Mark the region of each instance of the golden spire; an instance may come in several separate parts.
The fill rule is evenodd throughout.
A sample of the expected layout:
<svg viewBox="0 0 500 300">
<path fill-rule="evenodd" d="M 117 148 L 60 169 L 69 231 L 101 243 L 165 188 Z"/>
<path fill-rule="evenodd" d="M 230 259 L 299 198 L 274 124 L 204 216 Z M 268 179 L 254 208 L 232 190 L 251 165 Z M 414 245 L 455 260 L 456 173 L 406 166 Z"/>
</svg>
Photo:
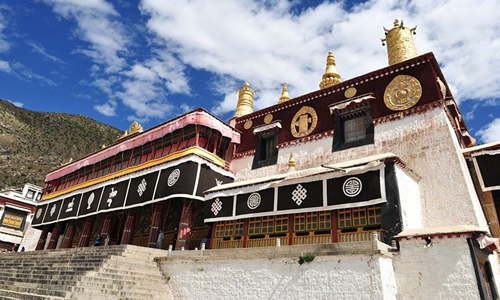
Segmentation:
<svg viewBox="0 0 500 300">
<path fill-rule="evenodd" d="M 338 72 L 336 66 L 335 58 L 333 54 L 330 50 L 327 57 L 327 61 L 325 73 L 322 77 L 322 81 L 320 82 L 319 87 L 322 89 L 335 85 L 341 82 L 341 77 Z"/>
<path fill-rule="evenodd" d="M 290 172 L 295 171 L 296 164 L 293 156 L 293 152 L 291 152 L 290 155 L 288 165 L 289 168 L 288 168 L 287 172 Z"/>
<path fill-rule="evenodd" d="M 285 82 L 282 89 L 282 92 L 278 102 L 278 104 L 285 102 L 289 100 L 290 100 L 289 94 L 288 92 L 287 85 Z"/>
<path fill-rule="evenodd" d="M 237 88 L 238 93 L 239 91 L 239 96 L 236 111 L 234 117 L 241 117 L 241 116 L 249 114 L 253 112 L 253 97 L 255 93 L 255 90 L 251 89 L 249 83 L 245 82 L 243 88 L 238 90 Z"/>
<path fill-rule="evenodd" d="M 399 63 L 417 56 L 418 54 L 413 40 L 412 33 L 416 35 L 416 26 L 413 28 L 404 27 L 402 19 L 400 25 L 397 19 L 393 21 L 394 27 L 389 30 L 384 27 L 386 38 L 381 39 L 383 47 L 387 43 L 387 47 L 388 55 L 389 65 L 393 65 Z"/>
</svg>

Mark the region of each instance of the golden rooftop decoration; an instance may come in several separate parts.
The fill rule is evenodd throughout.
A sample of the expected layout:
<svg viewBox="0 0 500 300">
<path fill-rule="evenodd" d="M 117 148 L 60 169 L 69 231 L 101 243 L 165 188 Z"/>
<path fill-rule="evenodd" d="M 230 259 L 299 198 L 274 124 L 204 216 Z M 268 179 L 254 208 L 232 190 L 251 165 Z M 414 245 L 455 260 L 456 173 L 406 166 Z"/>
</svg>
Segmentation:
<svg viewBox="0 0 500 300">
<path fill-rule="evenodd" d="M 143 127 L 136 121 L 134 121 L 131 125 L 129 129 L 129 135 L 131 135 L 135 133 L 139 133 L 143 132 Z"/>
<path fill-rule="evenodd" d="M 251 120 L 247 120 L 244 124 L 244 128 L 248 130 L 249 129 L 253 126 L 253 121 Z"/>
<path fill-rule="evenodd" d="M 285 102 L 289 100 L 290 100 L 289 93 L 288 94 L 287 84 L 285 83 L 284 82 L 281 95 L 279 99 L 278 104 Z"/>
<path fill-rule="evenodd" d="M 69 164 L 73 162 L 73 158 L 71 156 L 69 160 L 69 161 L 65 163 L 61 163 L 61 166 L 64 166 Z"/>
<path fill-rule="evenodd" d="M 291 122 L 291 133 L 293 137 L 298 138 L 307 136 L 313 132 L 316 127 L 318 121 L 318 117 L 316 112 L 313 107 L 304 106 L 296 113 Z"/>
<path fill-rule="evenodd" d="M 290 155 L 288 165 L 288 167 L 293 168 L 291 167 L 295 168 L 296 167 L 296 163 L 293 156 L 293 152 L 291 152 Z"/>
<path fill-rule="evenodd" d="M 127 136 L 128 136 L 128 132 L 126 129 L 124 132 L 117 140 L 119 140 Z"/>
<path fill-rule="evenodd" d="M 394 111 L 398 111 L 405 110 L 414 106 L 420 99 L 422 95 L 422 88 L 420 82 L 414 77 L 407 75 L 398 75 L 389 83 L 385 90 L 384 95 L 384 102 L 388 108 Z"/>
<path fill-rule="evenodd" d="M 237 106 L 234 117 L 240 117 L 249 114 L 253 112 L 253 98 L 256 91 L 256 90 L 251 89 L 249 83 L 245 82 L 243 88 L 238 90 L 239 96 Z"/>
<path fill-rule="evenodd" d="M 273 115 L 271 114 L 267 114 L 264 118 L 264 123 L 267 124 L 271 123 L 273 119 Z"/>
<path fill-rule="evenodd" d="M 393 65 L 407 60 L 412 58 L 418 56 L 418 55 L 413 39 L 412 34 L 416 34 L 416 26 L 411 29 L 403 25 L 403 20 L 401 20 L 401 24 L 397 19 L 393 21 L 394 27 L 389 30 L 383 27 L 385 32 L 386 38 L 381 39 L 383 47 L 387 43 L 387 47 L 388 55 L 389 65 Z"/>
<path fill-rule="evenodd" d="M 344 96 L 347 98 L 351 98 L 355 96 L 357 92 L 356 88 L 352 87 L 351 87 L 346 90 L 345 89 Z"/>
<path fill-rule="evenodd" d="M 323 89 L 337 84 L 341 82 L 341 77 L 338 72 L 336 66 L 335 58 L 333 54 L 330 50 L 327 57 L 327 61 L 325 73 L 322 77 L 322 80 L 319 85 L 320 89 Z"/>
<path fill-rule="evenodd" d="M 106 148 L 106 145 L 104 143 L 101 148 L 102 149 Z"/>
</svg>

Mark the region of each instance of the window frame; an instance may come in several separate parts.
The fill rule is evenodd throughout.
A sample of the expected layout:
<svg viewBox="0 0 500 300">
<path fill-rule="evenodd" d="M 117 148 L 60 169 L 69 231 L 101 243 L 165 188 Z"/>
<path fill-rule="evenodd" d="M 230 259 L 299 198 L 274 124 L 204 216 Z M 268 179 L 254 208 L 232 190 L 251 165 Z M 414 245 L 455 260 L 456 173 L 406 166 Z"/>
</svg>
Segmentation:
<svg viewBox="0 0 500 300">
<path fill-rule="evenodd" d="M 270 123 L 275 127 L 259 132 L 254 132 L 257 138 L 256 149 L 252 166 L 252 169 L 255 169 L 267 166 L 275 165 L 277 163 L 279 150 L 277 146 L 278 146 L 278 135 L 281 124 L 277 123 L 277 124 Z M 268 158 L 268 144 L 270 142 L 271 152 Z"/>
</svg>

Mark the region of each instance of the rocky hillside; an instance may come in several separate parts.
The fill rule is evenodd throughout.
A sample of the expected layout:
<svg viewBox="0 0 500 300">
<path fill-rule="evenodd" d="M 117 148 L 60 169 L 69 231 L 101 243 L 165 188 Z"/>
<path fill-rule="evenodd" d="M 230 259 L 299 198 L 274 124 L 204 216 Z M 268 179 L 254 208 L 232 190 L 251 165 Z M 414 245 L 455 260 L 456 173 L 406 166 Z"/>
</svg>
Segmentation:
<svg viewBox="0 0 500 300">
<path fill-rule="evenodd" d="M 61 113 L 50 113 L 36 112 L 17 107 L 5 100 L 0 99 L 0 190 L 12 187 L 20 187 L 25 183 L 31 183 L 43 186 L 45 174 L 67 162 L 70 158 L 77 159 L 100 149 L 103 144 L 109 145 L 121 135 L 121 131 L 108 125 L 96 121 L 86 116 Z"/>
</svg>

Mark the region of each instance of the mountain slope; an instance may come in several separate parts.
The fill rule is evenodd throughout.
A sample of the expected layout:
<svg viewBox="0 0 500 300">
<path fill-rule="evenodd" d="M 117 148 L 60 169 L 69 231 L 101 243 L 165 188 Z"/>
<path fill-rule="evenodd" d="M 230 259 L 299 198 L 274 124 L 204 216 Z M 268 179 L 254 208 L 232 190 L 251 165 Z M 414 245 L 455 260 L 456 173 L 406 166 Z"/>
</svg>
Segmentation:
<svg viewBox="0 0 500 300">
<path fill-rule="evenodd" d="M 110 145 L 121 135 L 122 131 L 82 115 L 74 115 L 62 113 L 50 113 L 36 112 L 17 107 L 8 101 L 0 99 L 0 190 L 11 187 L 19 187 L 28 182 L 42 186 L 46 174 L 71 158 L 77 159 L 93 152 L 101 148 L 103 144 Z"/>
</svg>

